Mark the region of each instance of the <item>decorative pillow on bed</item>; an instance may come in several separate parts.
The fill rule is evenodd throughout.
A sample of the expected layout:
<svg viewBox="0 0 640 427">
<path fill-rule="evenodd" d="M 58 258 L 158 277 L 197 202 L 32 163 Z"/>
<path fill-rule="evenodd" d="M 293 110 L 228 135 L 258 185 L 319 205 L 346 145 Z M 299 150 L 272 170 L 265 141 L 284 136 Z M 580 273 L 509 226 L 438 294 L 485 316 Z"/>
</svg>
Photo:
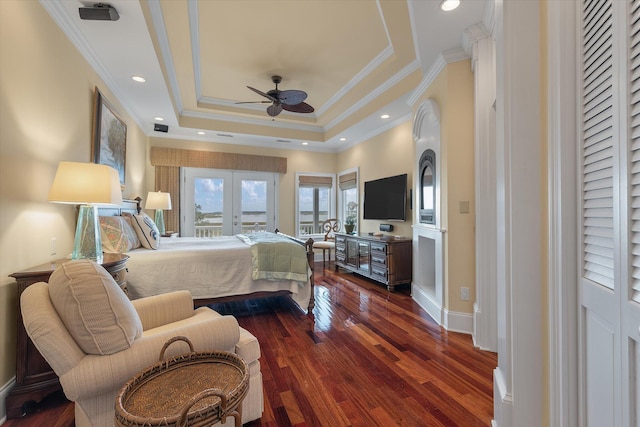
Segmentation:
<svg viewBox="0 0 640 427">
<path fill-rule="evenodd" d="M 141 244 L 137 234 L 127 218 L 119 216 L 100 216 L 99 218 L 103 251 L 109 253 L 122 253 L 127 252 L 132 249 L 138 248 Z"/>
<path fill-rule="evenodd" d="M 131 220 L 133 227 L 143 247 L 150 249 L 158 249 L 160 241 L 160 233 L 154 221 L 149 216 L 144 213 L 139 213 L 141 214 L 132 215 Z"/>
<path fill-rule="evenodd" d="M 52 273 L 49 280 L 49 293 L 53 305 L 67 329 L 81 349 L 86 353 L 103 355 L 115 353 L 129 348 L 134 340 L 142 336 L 142 325 L 139 317 L 132 304 L 109 273 L 101 266 L 91 260 L 84 259 L 65 262 Z"/>
</svg>

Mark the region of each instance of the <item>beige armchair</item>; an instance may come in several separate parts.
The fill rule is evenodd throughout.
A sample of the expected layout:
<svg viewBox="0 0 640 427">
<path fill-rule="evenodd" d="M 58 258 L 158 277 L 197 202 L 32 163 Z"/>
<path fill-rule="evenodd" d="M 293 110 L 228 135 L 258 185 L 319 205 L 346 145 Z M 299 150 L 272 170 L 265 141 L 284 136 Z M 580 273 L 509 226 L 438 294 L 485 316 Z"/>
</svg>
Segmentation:
<svg viewBox="0 0 640 427">
<path fill-rule="evenodd" d="M 259 360 L 260 348 L 256 338 L 238 325 L 237 320 L 231 316 L 223 316 L 205 306 L 194 310 L 192 298 L 188 291 L 181 291 L 129 301 L 105 269 L 88 259 L 63 263 L 52 275 L 48 284 L 42 282 L 31 285 L 23 292 L 20 302 L 25 329 L 37 348 L 59 377 L 64 392 L 68 399 L 75 402 L 75 426 L 113 426 L 115 399 L 118 392 L 127 381 L 145 368 L 157 362 L 163 343 L 177 335 L 187 336 L 193 344 L 195 351 L 218 350 L 234 352 L 244 359 L 250 369 L 250 382 L 249 391 L 243 403 L 242 423 L 261 418 L 263 410 L 263 391 Z M 165 359 L 190 350 L 184 343 L 169 346 Z M 226 424 L 233 425 L 233 417 Z"/>
</svg>

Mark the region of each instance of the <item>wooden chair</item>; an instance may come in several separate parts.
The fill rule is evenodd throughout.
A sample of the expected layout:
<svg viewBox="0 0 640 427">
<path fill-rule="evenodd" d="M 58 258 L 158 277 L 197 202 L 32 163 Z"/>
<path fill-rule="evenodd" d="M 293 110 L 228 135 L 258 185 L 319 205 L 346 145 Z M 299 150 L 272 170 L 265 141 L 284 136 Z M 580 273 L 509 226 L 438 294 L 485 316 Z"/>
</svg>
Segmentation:
<svg viewBox="0 0 640 427">
<path fill-rule="evenodd" d="M 323 223 L 322 228 L 324 235 L 324 240 L 315 242 L 313 244 L 313 249 L 322 249 L 323 255 L 323 265 L 325 262 L 325 252 L 328 251 L 328 260 L 330 264 L 331 258 L 331 251 L 334 250 L 334 259 L 335 257 L 335 233 L 341 231 L 341 224 L 340 220 L 333 218 L 335 219 L 328 219 Z"/>
</svg>

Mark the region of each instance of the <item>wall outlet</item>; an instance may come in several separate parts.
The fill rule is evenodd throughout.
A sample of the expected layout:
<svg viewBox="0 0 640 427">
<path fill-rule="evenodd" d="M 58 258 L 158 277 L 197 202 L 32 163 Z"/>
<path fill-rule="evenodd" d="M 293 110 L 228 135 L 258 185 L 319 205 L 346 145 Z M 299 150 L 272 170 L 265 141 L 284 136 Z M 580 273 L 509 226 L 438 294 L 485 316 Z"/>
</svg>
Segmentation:
<svg viewBox="0 0 640 427">
<path fill-rule="evenodd" d="M 467 287 L 461 287 L 460 290 L 460 299 L 464 301 L 468 301 L 469 299 L 469 295 L 470 289 Z"/>
<path fill-rule="evenodd" d="M 56 242 L 57 239 L 54 236 L 52 239 L 51 237 L 50 254 L 51 255 L 56 255 L 57 251 Z"/>
</svg>

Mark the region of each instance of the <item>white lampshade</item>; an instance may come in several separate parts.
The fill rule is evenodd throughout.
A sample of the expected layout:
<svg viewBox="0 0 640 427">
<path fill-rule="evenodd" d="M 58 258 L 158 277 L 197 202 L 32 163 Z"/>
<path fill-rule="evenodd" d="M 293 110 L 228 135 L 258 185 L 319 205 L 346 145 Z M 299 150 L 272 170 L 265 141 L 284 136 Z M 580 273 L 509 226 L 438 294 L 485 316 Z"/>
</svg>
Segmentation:
<svg viewBox="0 0 640 427">
<path fill-rule="evenodd" d="M 49 201 L 57 203 L 82 204 L 122 205 L 122 196 L 118 172 L 110 166 L 94 163 L 60 162 L 48 197 Z"/>
<path fill-rule="evenodd" d="M 122 197 L 118 172 L 112 167 L 94 163 L 60 162 L 48 197 L 50 202 L 70 204 L 80 204 L 76 228 L 72 259 L 91 258 L 101 263 L 103 259 L 100 231 L 98 217 L 97 205 L 122 205 Z"/>
<path fill-rule="evenodd" d="M 147 198 L 145 205 L 145 209 L 152 209 L 171 210 L 172 208 L 171 202 L 170 193 L 158 191 L 156 192 L 149 192 Z"/>
</svg>

